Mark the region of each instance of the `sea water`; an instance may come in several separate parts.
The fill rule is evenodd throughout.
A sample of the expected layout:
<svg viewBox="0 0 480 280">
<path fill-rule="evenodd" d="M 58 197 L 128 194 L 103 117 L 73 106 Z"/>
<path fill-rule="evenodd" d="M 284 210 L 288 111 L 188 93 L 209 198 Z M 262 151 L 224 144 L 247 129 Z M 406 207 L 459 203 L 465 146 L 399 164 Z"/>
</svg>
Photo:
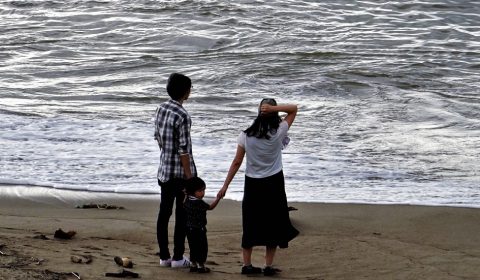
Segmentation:
<svg viewBox="0 0 480 280">
<path fill-rule="evenodd" d="M 158 104 L 167 100 L 165 86 L 169 73 L 180 72 L 193 78 L 192 96 L 184 105 L 192 117 L 193 152 L 200 176 L 207 182 L 207 196 L 214 196 L 222 185 L 235 152 L 237 135 L 249 126 L 257 114 L 258 102 L 265 97 L 274 97 L 280 103 L 298 103 L 298 115 L 289 133 L 291 142 L 282 155 L 289 201 L 420 204 L 480 207 L 480 2 L 474 0 L 400 1 L 279 1 L 218 1 L 139 1 L 121 0 L 99 1 L 20 1 L 0 1 L 0 187 L 5 190 L 9 184 L 110 193 L 159 194 L 156 176 L 158 164 L 158 147 L 153 137 L 153 115 Z M 226 198 L 242 200 L 244 165 L 232 183 Z"/>
</svg>

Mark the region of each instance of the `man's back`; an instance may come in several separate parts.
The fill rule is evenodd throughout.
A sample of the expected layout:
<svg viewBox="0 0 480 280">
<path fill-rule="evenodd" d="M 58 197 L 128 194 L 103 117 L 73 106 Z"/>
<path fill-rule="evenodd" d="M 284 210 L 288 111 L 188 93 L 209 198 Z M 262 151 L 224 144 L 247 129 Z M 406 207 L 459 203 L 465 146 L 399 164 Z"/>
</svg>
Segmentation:
<svg viewBox="0 0 480 280">
<path fill-rule="evenodd" d="M 192 155 L 191 139 L 190 135 L 191 119 L 187 111 L 182 106 L 180 103 L 174 100 L 170 100 L 158 106 L 155 117 L 155 139 L 157 140 L 160 150 L 160 162 L 157 177 L 161 182 L 165 182 L 173 178 L 183 178 L 184 174 L 179 155 L 184 154 Z M 193 158 L 191 158 L 192 166 L 193 164 Z"/>
</svg>

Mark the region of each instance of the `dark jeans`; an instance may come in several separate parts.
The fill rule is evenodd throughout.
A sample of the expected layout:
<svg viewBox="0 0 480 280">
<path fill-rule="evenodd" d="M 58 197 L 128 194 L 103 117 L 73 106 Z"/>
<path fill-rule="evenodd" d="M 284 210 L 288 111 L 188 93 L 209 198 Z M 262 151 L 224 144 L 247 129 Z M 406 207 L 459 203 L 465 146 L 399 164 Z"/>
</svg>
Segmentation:
<svg viewBox="0 0 480 280">
<path fill-rule="evenodd" d="M 206 262 L 208 251 L 208 246 L 206 230 L 204 227 L 203 229 L 197 228 L 187 228 L 187 234 L 188 242 L 190 250 L 190 261 L 200 263 L 198 264 L 203 264 Z"/>
<path fill-rule="evenodd" d="M 170 258 L 168 229 L 169 221 L 173 211 L 173 204 L 176 203 L 175 218 L 173 260 L 182 260 L 185 249 L 186 226 L 186 216 L 183 204 L 185 196 L 183 190 L 185 181 L 182 179 L 172 179 L 164 183 L 157 181 L 161 188 L 161 195 L 160 208 L 157 223 L 157 239 L 159 246 L 161 259 L 165 260 Z"/>
</svg>

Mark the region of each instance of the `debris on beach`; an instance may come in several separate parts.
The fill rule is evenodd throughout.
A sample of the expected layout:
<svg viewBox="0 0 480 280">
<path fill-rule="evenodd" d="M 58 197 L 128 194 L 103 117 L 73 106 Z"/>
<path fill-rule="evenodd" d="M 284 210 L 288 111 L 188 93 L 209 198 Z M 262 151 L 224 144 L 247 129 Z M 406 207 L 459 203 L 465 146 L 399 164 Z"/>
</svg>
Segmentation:
<svg viewBox="0 0 480 280">
<path fill-rule="evenodd" d="M 74 263 L 80 263 L 89 264 L 93 261 L 92 256 L 88 255 L 72 255 L 71 257 L 71 261 Z"/>
<path fill-rule="evenodd" d="M 47 261 L 44 259 L 40 259 L 35 257 L 31 257 L 30 260 L 37 265 L 41 265 L 44 261 Z"/>
<path fill-rule="evenodd" d="M 54 232 L 54 238 L 63 239 L 71 239 L 76 233 L 75 231 L 71 231 L 65 232 L 60 228 Z"/>
<path fill-rule="evenodd" d="M 91 208 L 104 210 L 117 209 L 125 209 L 124 207 L 120 206 L 113 205 L 107 204 L 99 204 L 92 203 L 88 204 L 85 204 L 76 206 L 76 208 L 81 209 L 93 209 Z"/>
<path fill-rule="evenodd" d="M 130 258 L 126 257 L 122 257 L 116 256 L 114 258 L 115 263 L 126 268 L 131 268 L 133 267 L 133 263 Z"/>
<path fill-rule="evenodd" d="M 38 269 L 31 265 L 41 266 L 48 260 L 27 255 L 23 252 L 10 248 L 5 244 L 0 244 L 0 248 L 4 252 L 0 256 L 0 279 L 34 279 L 55 280 L 60 280 L 75 279 L 82 280 L 78 272 L 58 272 L 45 269 Z M 3 274 L 4 271 L 7 274 Z"/>
<path fill-rule="evenodd" d="M 64 276 L 68 276 L 72 275 L 76 277 L 77 279 L 81 280 L 80 274 L 77 272 L 55 272 L 47 269 L 43 272 L 47 275 L 53 275 L 57 276 L 56 279 L 63 279 L 63 275 Z M 62 278 L 60 278 L 61 276 Z"/>
<path fill-rule="evenodd" d="M 288 211 L 297 211 L 298 209 L 296 207 L 290 206 L 288 207 Z"/>
<path fill-rule="evenodd" d="M 0 244 L 0 255 L 7 255 L 5 253 L 1 251 L 6 245 L 4 244 Z"/>
<path fill-rule="evenodd" d="M 34 239 L 49 240 L 49 238 L 43 234 L 41 234 L 33 236 Z"/>
<path fill-rule="evenodd" d="M 13 270 L 19 270 L 27 268 L 32 264 L 41 265 L 46 259 L 41 259 L 34 257 L 24 255 L 17 251 L 12 249 L 7 252 L 2 252 L 0 255 L 3 258 L 0 258 L 0 269 L 4 269 L 2 268 Z M 17 278 L 20 279 L 22 278 Z"/>
<path fill-rule="evenodd" d="M 105 273 L 106 278 L 107 277 L 124 278 L 130 278 L 128 277 L 134 278 L 138 278 L 140 274 L 126 270 L 123 269 L 121 272 L 117 273 L 113 273 L 109 272 Z"/>
</svg>

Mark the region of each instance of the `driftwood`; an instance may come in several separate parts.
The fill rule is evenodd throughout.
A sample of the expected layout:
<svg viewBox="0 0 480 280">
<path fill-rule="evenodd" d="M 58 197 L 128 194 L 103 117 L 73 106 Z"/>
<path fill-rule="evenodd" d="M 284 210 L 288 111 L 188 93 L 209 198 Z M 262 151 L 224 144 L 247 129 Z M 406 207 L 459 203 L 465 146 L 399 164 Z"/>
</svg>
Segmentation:
<svg viewBox="0 0 480 280">
<path fill-rule="evenodd" d="M 106 278 L 107 277 L 124 278 L 138 278 L 140 274 L 126 270 L 122 270 L 121 272 L 117 273 L 113 273 L 109 272 L 105 273 Z"/>
<path fill-rule="evenodd" d="M 63 279 L 64 276 L 68 276 L 72 275 L 76 277 L 77 279 L 81 279 L 80 274 L 77 272 L 57 272 L 51 271 L 47 269 L 43 272 L 47 275 L 52 275 L 60 277 Z"/>
</svg>

